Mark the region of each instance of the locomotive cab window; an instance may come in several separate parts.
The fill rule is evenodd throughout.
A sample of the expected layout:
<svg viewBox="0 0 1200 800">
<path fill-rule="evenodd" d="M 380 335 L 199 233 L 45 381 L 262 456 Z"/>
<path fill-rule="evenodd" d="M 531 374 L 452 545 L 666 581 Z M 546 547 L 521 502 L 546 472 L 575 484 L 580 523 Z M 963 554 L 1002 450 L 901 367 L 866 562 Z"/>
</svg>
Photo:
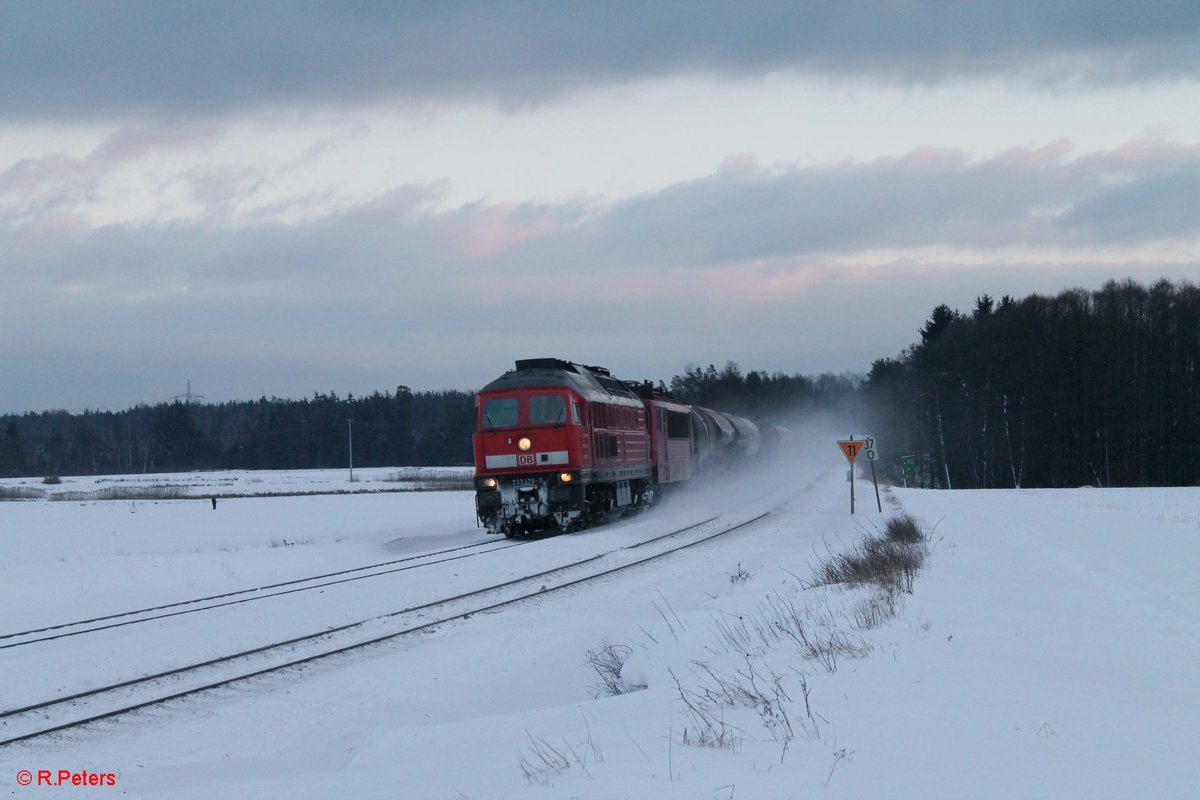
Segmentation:
<svg viewBox="0 0 1200 800">
<path fill-rule="evenodd" d="M 530 424 L 536 425 L 543 424 L 562 424 L 567 422 L 565 397 L 557 395 L 531 396 L 529 403 Z"/>
<path fill-rule="evenodd" d="M 516 398 L 495 398 L 487 401 L 484 405 L 482 419 L 484 428 L 490 429 L 516 426 L 518 421 L 518 402 Z"/>
</svg>

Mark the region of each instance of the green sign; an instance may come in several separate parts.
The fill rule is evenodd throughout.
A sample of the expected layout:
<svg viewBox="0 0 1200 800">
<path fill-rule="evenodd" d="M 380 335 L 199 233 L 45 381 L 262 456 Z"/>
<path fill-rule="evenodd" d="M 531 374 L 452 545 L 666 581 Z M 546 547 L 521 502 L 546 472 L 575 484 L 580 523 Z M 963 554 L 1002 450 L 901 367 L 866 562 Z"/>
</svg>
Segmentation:
<svg viewBox="0 0 1200 800">
<path fill-rule="evenodd" d="M 910 477 L 915 476 L 917 467 L 917 455 L 906 455 L 901 458 L 902 469 L 905 476 Z"/>
</svg>

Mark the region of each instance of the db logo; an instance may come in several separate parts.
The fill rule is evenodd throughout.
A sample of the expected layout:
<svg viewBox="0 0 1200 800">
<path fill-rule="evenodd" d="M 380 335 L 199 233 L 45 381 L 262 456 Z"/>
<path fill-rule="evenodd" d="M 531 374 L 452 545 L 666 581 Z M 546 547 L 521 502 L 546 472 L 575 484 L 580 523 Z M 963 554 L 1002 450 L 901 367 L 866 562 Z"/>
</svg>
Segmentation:
<svg viewBox="0 0 1200 800">
<path fill-rule="evenodd" d="M 518 466 L 532 466 L 536 463 L 534 454 L 517 454 L 517 462 Z"/>
</svg>

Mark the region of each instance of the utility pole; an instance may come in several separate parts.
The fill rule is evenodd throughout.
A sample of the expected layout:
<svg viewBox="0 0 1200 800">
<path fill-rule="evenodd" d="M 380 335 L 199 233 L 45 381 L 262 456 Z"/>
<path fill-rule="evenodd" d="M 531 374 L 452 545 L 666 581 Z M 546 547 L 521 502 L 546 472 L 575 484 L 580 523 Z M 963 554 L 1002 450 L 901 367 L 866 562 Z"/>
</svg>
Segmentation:
<svg viewBox="0 0 1200 800">
<path fill-rule="evenodd" d="M 347 419 L 348 425 L 348 432 L 349 468 L 349 480 L 352 484 L 354 481 L 353 468 L 353 442 L 352 429 L 353 419 Z"/>
</svg>

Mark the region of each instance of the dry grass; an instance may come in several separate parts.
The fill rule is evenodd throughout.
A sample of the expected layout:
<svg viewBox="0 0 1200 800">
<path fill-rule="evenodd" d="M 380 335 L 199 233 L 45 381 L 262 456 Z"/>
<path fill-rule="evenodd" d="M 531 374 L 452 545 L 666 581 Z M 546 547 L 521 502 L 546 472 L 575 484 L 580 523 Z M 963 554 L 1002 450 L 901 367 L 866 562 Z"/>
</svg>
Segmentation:
<svg viewBox="0 0 1200 800">
<path fill-rule="evenodd" d="M 704 690 L 694 691 L 684 688 L 672 670 L 668 669 L 668 673 L 675 683 L 678 694 L 691 725 L 683 729 L 680 742 L 685 745 L 692 745 L 737 751 L 740 747 L 744 732 L 739 728 L 726 722 L 723 711 L 725 703 L 715 702 Z"/>
<path fill-rule="evenodd" d="M 46 496 L 46 491 L 35 487 L 16 487 L 0 486 L 0 501 L 25 500 L 40 499 Z"/>
<path fill-rule="evenodd" d="M 744 569 L 739 562 L 737 566 L 737 571 L 729 574 L 730 583 L 736 584 L 745 583 L 749 581 L 752 577 L 750 573 Z"/>
<path fill-rule="evenodd" d="M 578 768 L 580 775 L 591 777 L 588 765 L 603 762 L 605 757 L 594 739 L 585 718 L 586 737 L 573 743 L 563 738 L 560 744 L 556 745 L 541 737 L 535 737 L 526 730 L 526 735 L 529 743 L 524 752 L 517 753 L 518 766 L 529 785 L 550 786 L 552 777 L 570 769 Z"/>
<path fill-rule="evenodd" d="M 620 695 L 637 689 L 646 688 L 642 686 L 631 686 L 621 676 L 622 669 L 633 649 L 626 645 L 614 645 L 604 641 L 597 651 L 586 651 L 585 662 L 593 668 L 599 677 L 599 682 L 591 688 L 595 697 Z"/>
<path fill-rule="evenodd" d="M 392 483 L 404 483 L 412 485 L 409 491 L 465 491 L 474 489 L 474 479 L 472 475 L 456 471 L 439 471 L 426 468 L 409 468 L 387 473 L 380 481 Z"/>
<path fill-rule="evenodd" d="M 822 737 L 818 721 L 829 722 L 811 707 L 810 666 L 792 666 L 787 680 L 769 667 L 774 652 L 795 653 L 829 673 L 836 672 L 842 660 L 867 657 L 873 648 L 857 631 L 878 627 L 900 613 L 904 594 L 912 592 L 916 575 L 930 557 L 927 537 L 918 520 L 900 512 L 845 552 L 819 558 L 808 581 L 792 574 L 795 582 L 786 589 L 768 593 L 753 610 L 741 614 L 725 613 L 712 617 L 711 628 L 717 646 L 706 648 L 724 667 L 693 659 L 694 680 L 683 682 L 668 668 L 686 724 L 679 737 L 670 741 L 738 752 L 745 742 L 762 741 L 752 734 L 761 727 L 780 748 L 781 763 L 793 740 Z M 620 682 L 620 672 L 629 649 L 605 644 L 600 650 L 587 653 L 587 660 L 602 678 L 596 694 L 618 694 L 629 690 Z M 561 753 L 534 750 L 540 770 L 523 764 L 528 779 L 569 762 Z M 676 637 L 688 628 L 682 619 L 653 603 L 668 630 Z M 854 752 L 843 748 L 836 750 L 826 783 L 844 762 L 851 760 Z M 732 584 L 746 583 L 752 576 L 740 564 L 729 577 Z M 827 587 L 849 587 L 868 591 L 849 593 L 852 605 L 837 602 L 846 596 Z M 740 664 L 730 666 L 728 656 L 738 656 Z M 794 656 L 783 656 L 794 664 Z"/>
<path fill-rule="evenodd" d="M 793 596 L 776 593 L 761 601 L 755 613 L 734 618 L 724 617 L 714 619 L 714 633 L 727 653 L 754 654 L 762 655 L 782 647 L 794 650 L 806 659 L 816 662 L 828 672 L 836 672 L 840 660 L 847 658 L 861 658 L 869 654 L 870 647 L 858 637 L 849 635 L 840 629 L 839 621 L 825 606 L 815 607 L 801 603 Z"/>
<path fill-rule="evenodd" d="M 885 524 L 884 534 L 891 541 L 911 545 L 921 544 L 925 539 L 924 533 L 918 521 L 911 514 L 903 513 L 890 518 Z"/>
<path fill-rule="evenodd" d="M 48 494 L 47 499 L 53 501 L 131 500 L 152 500 L 193 499 L 197 496 L 190 493 L 186 487 L 173 485 L 154 485 L 150 486 L 110 487 L 87 491 L 65 491 Z"/>
<path fill-rule="evenodd" d="M 918 523 L 910 515 L 899 515 L 888 520 L 882 533 L 867 536 L 849 551 L 838 554 L 831 553 L 818 563 L 809 586 L 824 586 L 842 584 L 854 586 L 875 585 L 885 590 L 911 593 L 916 574 L 923 567 L 928 555 L 926 539 Z"/>
</svg>

